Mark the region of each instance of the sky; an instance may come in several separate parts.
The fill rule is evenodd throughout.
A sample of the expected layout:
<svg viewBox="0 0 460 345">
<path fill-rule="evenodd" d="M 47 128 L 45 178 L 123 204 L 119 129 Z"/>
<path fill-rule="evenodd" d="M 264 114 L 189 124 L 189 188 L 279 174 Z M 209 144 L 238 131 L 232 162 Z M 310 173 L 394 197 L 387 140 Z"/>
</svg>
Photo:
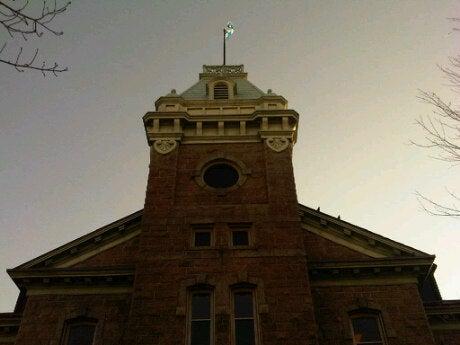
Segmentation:
<svg viewBox="0 0 460 345">
<path fill-rule="evenodd" d="M 70 68 L 69 72 L 44 78 L 37 72 L 20 73 L 5 65 L 0 66 L 0 312 L 11 311 L 19 293 L 5 271 L 143 207 L 148 169 L 148 148 L 141 119 L 146 112 L 154 109 L 154 101 L 174 88 L 180 93 L 196 82 L 203 64 L 220 64 L 222 60 L 221 28 L 231 19 L 237 31 L 227 45 L 227 64 L 244 64 L 250 81 L 259 87 L 283 95 L 300 115 L 299 137 L 294 149 L 293 161 L 299 202 L 375 232 L 436 256 L 436 278 L 444 299 L 460 299 L 460 220 L 444 217 L 433 217 L 423 211 L 415 195 L 417 191 L 438 201 L 448 202 L 446 187 L 460 195 L 459 168 L 430 158 L 433 153 L 411 145 L 410 140 L 421 141 L 424 133 L 415 124 L 415 119 L 432 114 L 432 108 L 417 99 L 418 90 L 436 91 L 447 100 L 458 101 L 437 67 L 460 52 L 460 34 L 452 33 L 452 24 L 446 18 L 460 15 L 460 1 L 398 1 L 151 1 L 94 1 L 80 0 L 72 3 L 69 11 L 54 20 L 54 26 L 65 31 L 61 37 L 44 36 L 27 42 L 13 41 L 0 31 L 0 43 L 8 40 L 7 53 L 13 56 L 21 43 L 29 54 L 40 47 L 40 57 Z"/>
</svg>

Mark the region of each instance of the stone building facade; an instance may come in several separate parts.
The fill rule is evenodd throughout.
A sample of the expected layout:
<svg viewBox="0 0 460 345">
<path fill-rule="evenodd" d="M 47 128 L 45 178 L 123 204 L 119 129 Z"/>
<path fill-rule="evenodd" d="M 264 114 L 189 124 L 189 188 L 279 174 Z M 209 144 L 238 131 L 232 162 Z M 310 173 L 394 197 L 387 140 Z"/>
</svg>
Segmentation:
<svg viewBox="0 0 460 345">
<path fill-rule="evenodd" d="M 104 344 L 143 345 L 251 345 L 359 345 L 363 344 L 408 345 L 460 345 L 460 301 L 442 301 L 433 274 L 435 257 L 316 210 L 298 204 L 292 165 L 292 148 L 296 141 L 299 116 L 295 110 L 289 109 L 285 98 L 270 91 L 264 92 L 249 82 L 242 66 L 204 66 L 197 83 L 180 95 L 173 91 L 155 101 L 155 109 L 143 117 L 150 154 L 150 166 L 144 209 L 117 221 L 8 271 L 21 291 L 14 312 L 0 314 L 0 345 L 100 345 Z"/>
</svg>

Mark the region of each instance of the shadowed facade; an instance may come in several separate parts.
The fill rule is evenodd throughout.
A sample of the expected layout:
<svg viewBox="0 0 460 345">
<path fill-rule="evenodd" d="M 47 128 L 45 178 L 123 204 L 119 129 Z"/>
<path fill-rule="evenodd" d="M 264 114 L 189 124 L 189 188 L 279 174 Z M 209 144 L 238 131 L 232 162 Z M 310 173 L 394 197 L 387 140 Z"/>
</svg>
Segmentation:
<svg viewBox="0 0 460 345">
<path fill-rule="evenodd" d="M 264 92 L 248 81 L 243 66 L 204 66 L 198 82 L 180 95 L 174 90 L 155 101 L 155 111 L 149 112 L 143 117 L 150 154 L 150 166 L 144 209 L 117 221 L 13 269 L 7 271 L 21 291 L 14 313 L 0 314 L 0 344 L 80 344 L 184 344 L 188 345 L 227 344 L 243 345 L 310 344 L 458 344 L 460 340 L 460 301 L 442 301 L 434 279 L 434 257 L 313 209 L 298 204 L 292 166 L 292 147 L 296 143 L 299 114 L 288 107 L 286 99 L 269 91 Z"/>
</svg>

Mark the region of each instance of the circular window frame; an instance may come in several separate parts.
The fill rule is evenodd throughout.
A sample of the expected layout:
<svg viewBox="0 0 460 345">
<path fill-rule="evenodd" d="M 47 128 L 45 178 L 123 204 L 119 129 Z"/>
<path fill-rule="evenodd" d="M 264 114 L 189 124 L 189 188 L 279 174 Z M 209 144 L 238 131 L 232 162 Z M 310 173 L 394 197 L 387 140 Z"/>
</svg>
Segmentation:
<svg viewBox="0 0 460 345">
<path fill-rule="evenodd" d="M 243 185 L 246 181 L 250 171 L 247 167 L 242 161 L 226 155 L 219 154 L 205 160 L 201 162 L 197 167 L 194 174 L 194 178 L 197 184 L 201 187 L 208 191 L 215 193 L 219 195 L 223 195 L 238 188 Z M 238 174 L 238 179 L 235 184 L 229 187 L 223 188 L 216 188 L 209 185 L 204 181 L 204 175 L 208 168 L 214 165 L 218 165 L 219 164 L 226 164 L 230 166 L 235 169 Z"/>
</svg>

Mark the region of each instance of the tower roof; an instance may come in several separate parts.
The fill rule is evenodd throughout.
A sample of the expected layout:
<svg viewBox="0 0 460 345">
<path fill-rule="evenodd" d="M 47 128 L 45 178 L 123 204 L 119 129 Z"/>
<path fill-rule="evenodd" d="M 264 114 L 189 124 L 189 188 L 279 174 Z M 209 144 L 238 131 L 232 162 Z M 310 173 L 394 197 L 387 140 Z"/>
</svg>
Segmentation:
<svg viewBox="0 0 460 345">
<path fill-rule="evenodd" d="M 226 79 L 230 78 L 235 82 L 238 92 L 234 95 L 234 99 L 256 99 L 263 96 L 267 96 L 268 94 L 264 92 L 247 80 L 247 73 L 244 72 L 244 65 L 203 65 L 203 71 L 200 75 L 199 81 L 179 95 L 186 100 L 204 100 L 208 99 L 206 88 L 207 83 L 211 80 Z"/>
</svg>

